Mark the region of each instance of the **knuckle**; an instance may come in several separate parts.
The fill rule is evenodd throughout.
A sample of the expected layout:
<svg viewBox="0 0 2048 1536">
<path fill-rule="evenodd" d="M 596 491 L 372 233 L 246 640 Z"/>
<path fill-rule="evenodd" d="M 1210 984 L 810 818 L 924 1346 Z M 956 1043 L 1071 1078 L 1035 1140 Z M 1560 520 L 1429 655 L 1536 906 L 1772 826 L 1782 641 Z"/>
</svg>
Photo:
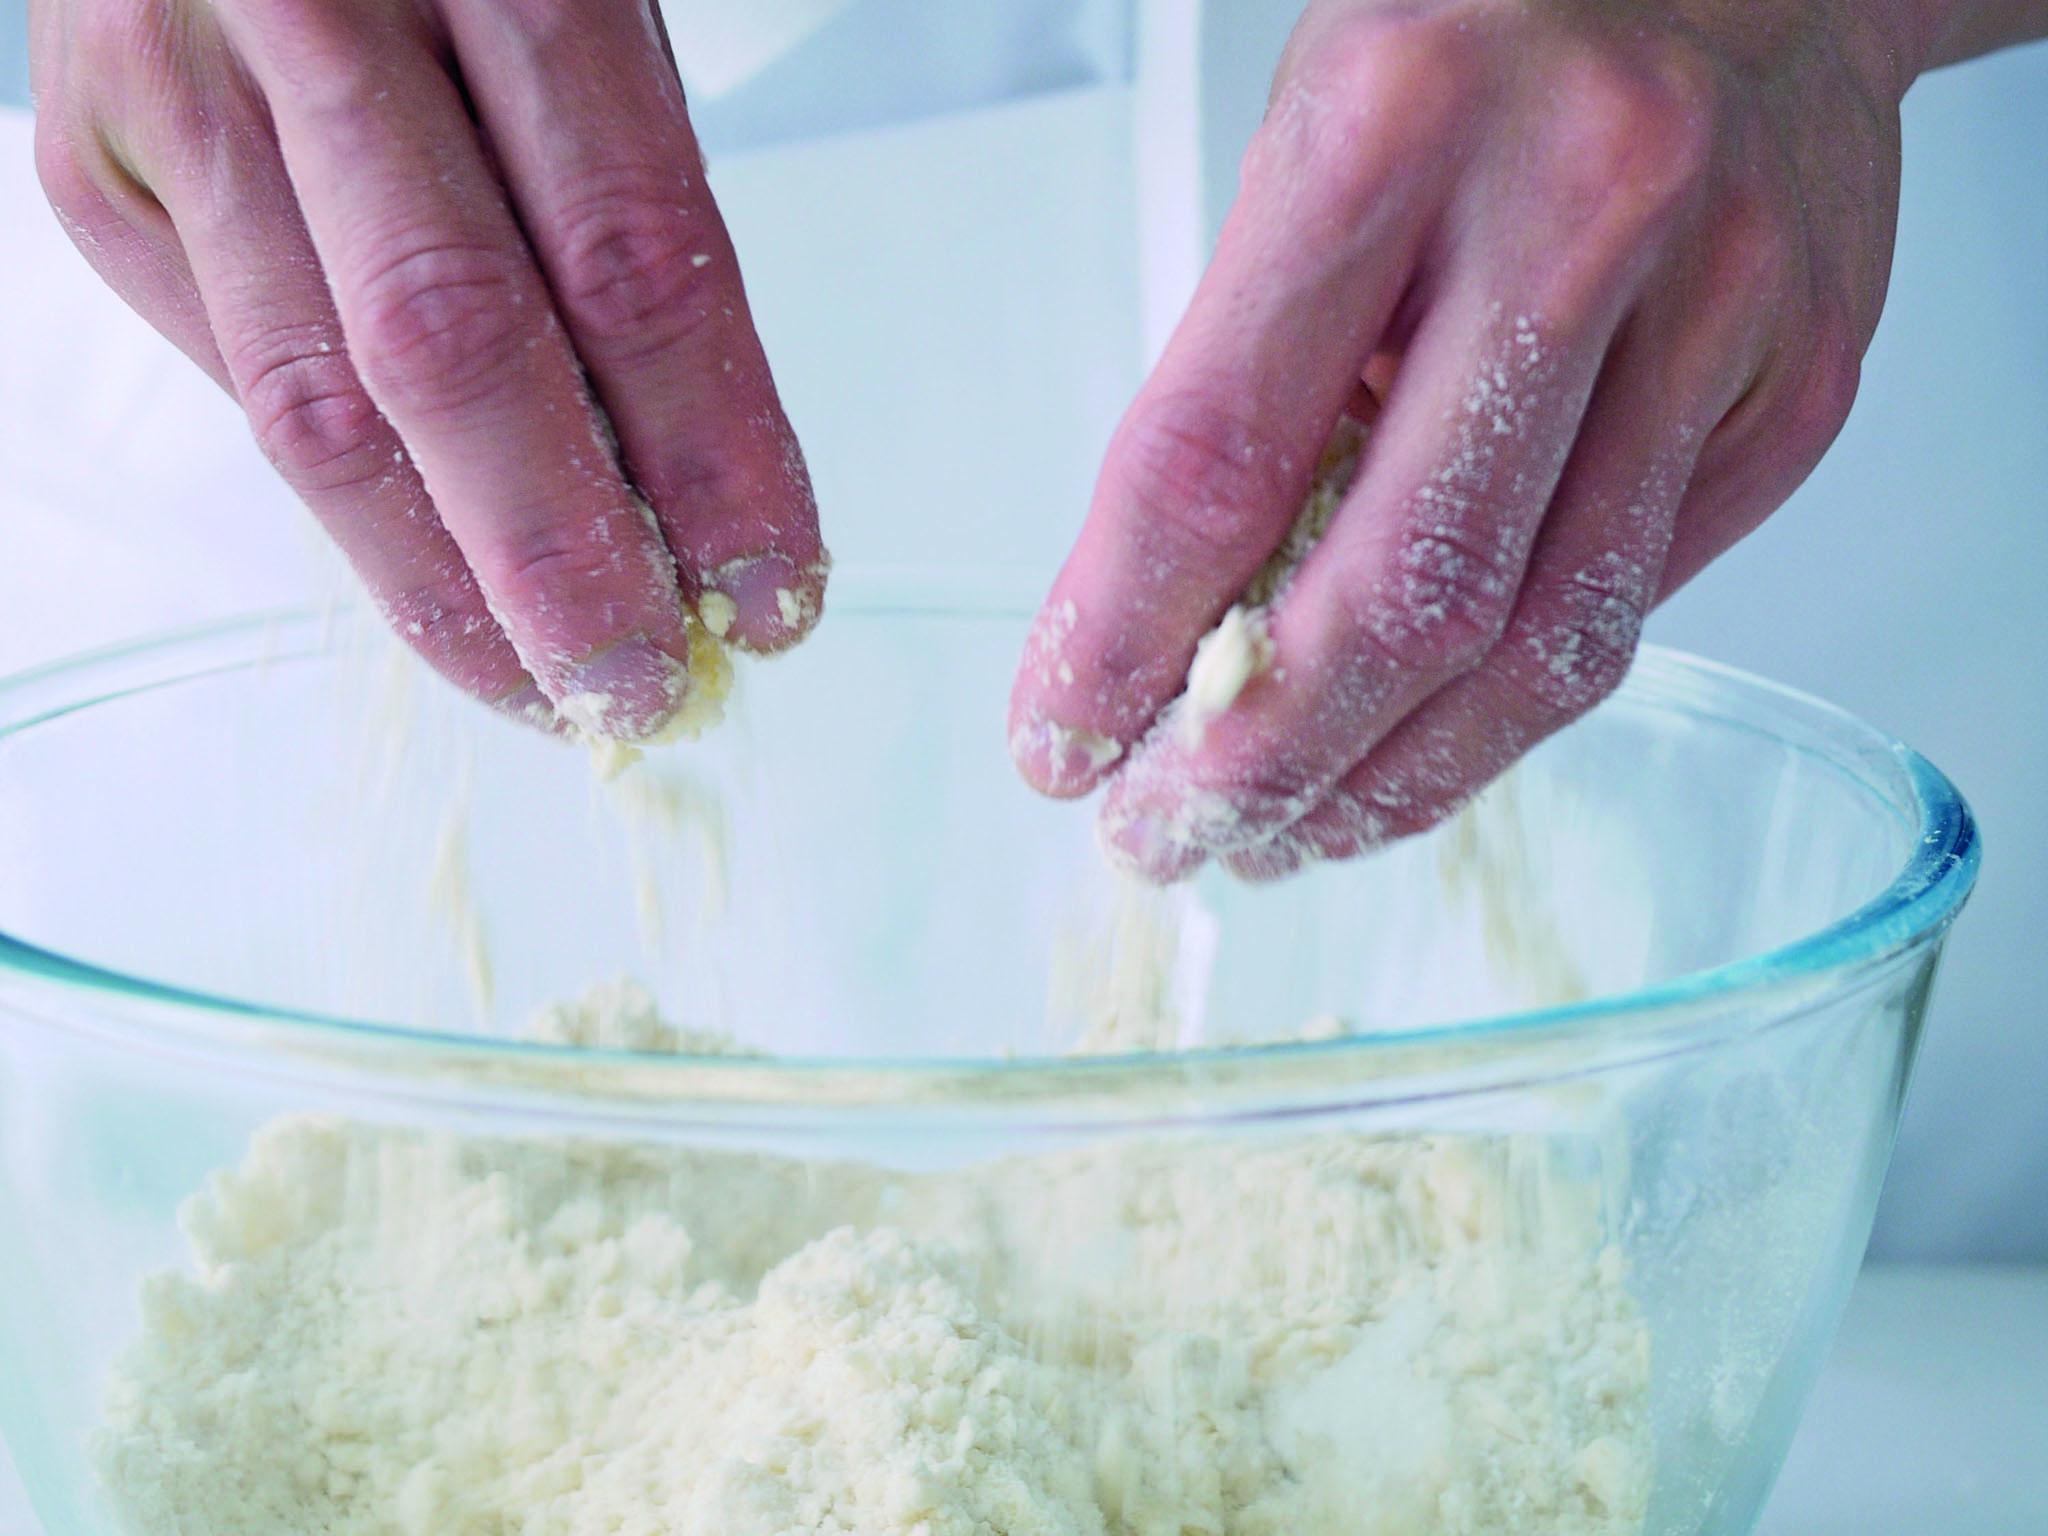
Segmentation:
<svg viewBox="0 0 2048 1536">
<path fill-rule="evenodd" d="M 495 9 L 500 17 L 514 28 L 519 35 L 531 39 L 547 41 L 587 26 L 588 12 L 586 0 L 497 0 Z"/>
<path fill-rule="evenodd" d="M 359 47 L 351 40 L 363 34 L 363 18 L 343 0 L 214 0 L 220 15 L 229 28 L 261 43 L 267 55 L 284 59 L 340 58 L 357 55 Z"/>
<path fill-rule="evenodd" d="M 497 31 L 496 46 L 520 58 L 523 67 L 543 77 L 591 76 L 593 72 L 609 73 L 608 44 L 592 25 L 592 0 L 488 0 Z"/>
<path fill-rule="evenodd" d="M 1513 643 L 1503 646 L 1501 674 L 1506 683 L 1533 705 L 1540 721 L 1550 728 L 1582 715 L 1619 688 L 1632 665 L 1645 618 L 1646 600 L 1637 583 L 1614 574 L 1589 572 L 1575 575 L 1528 605 L 1528 618 L 1517 622 Z"/>
<path fill-rule="evenodd" d="M 1465 18 L 1434 9 L 1352 7 L 1325 20 L 1319 31 L 1313 57 L 1304 61 L 1299 77 L 1313 89 L 1366 110 L 1390 88 L 1398 93 L 1386 106 L 1386 115 L 1397 122 L 1405 116 L 1396 108 L 1414 106 L 1433 113 L 1432 104 L 1452 96 L 1484 59 L 1488 44 L 1481 30 L 1469 25 Z"/>
<path fill-rule="evenodd" d="M 616 347 L 623 344 L 652 349 L 670 346 L 702 328 L 720 313 L 713 265 L 695 261 L 688 223 L 679 210 L 673 190 L 661 191 L 649 176 L 634 187 L 582 198 L 563 211 L 559 222 L 562 272 L 560 287 L 564 303 L 596 340 Z"/>
<path fill-rule="evenodd" d="M 432 414 L 459 412 L 490 394 L 515 372 L 525 339 L 520 310 L 526 296 L 507 259 L 496 251 L 443 244 L 417 246 L 373 269 L 357 286 L 358 335 L 352 338 L 362 377 L 374 395 L 399 409 Z"/>
<path fill-rule="evenodd" d="M 448 577 L 378 597 L 377 602 L 389 627 L 442 669 L 451 670 L 462 659 L 496 643 L 501 632 L 485 608 L 475 580 L 467 567 L 460 567 Z"/>
<path fill-rule="evenodd" d="M 1471 670 L 1491 652 L 1505 634 L 1514 605 L 1519 566 L 1505 546 L 1491 550 L 1477 541 L 1440 528 L 1411 535 L 1398 548 L 1391 566 L 1367 584 L 1351 586 L 1362 592 L 1364 608 L 1357 618 L 1358 628 L 1403 670 L 1429 676 L 1453 675 Z"/>
<path fill-rule="evenodd" d="M 1134 412 L 1121 431 L 1114 458 L 1117 492 L 1142 517 L 1148 535 L 1166 544 L 1168 556 L 1247 572 L 1269 553 L 1287 516 L 1302 466 L 1262 428 L 1237 411 L 1196 393 L 1160 399 Z"/>
<path fill-rule="evenodd" d="M 1676 120 L 1668 126 L 1681 136 L 1688 136 L 1695 151 L 1711 148 L 1713 130 L 1729 97 L 1728 75 L 1723 64 L 1698 43 L 1669 34 L 1654 35 L 1640 43 L 1639 67 L 1649 77 L 1656 110 Z"/>
<path fill-rule="evenodd" d="M 229 365 L 255 436 L 266 457 L 299 488 L 330 492 L 388 470 L 385 425 L 346 357 L 309 328 L 270 337 L 230 358 Z"/>
<path fill-rule="evenodd" d="M 1322 24 L 1298 67 L 1290 71 L 1247 150 L 1241 175 L 1245 186 L 1353 230 L 1369 227 L 1391 179 L 1405 168 L 1435 163 L 1441 157 L 1451 119 L 1470 95 L 1463 87 L 1477 60 L 1477 43 L 1468 31 L 1434 17 L 1416 18 L 1359 9 Z"/>
<path fill-rule="evenodd" d="M 379 30 L 366 25 L 363 13 L 343 0 L 214 0 L 222 27 L 237 47 L 304 110 L 324 119 L 330 132 L 362 120 L 377 109 L 377 91 L 390 85 L 390 60 L 378 56 Z"/>
<path fill-rule="evenodd" d="M 1710 93 L 1682 66 L 1645 65 L 1604 48 L 1583 53 L 1565 64 L 1558 98 L 1569 104 L 1552 148 L 1551 180 L 1571 205 L 1605 209 L 1631 227 L 1655 226 L 1696 196 L 1712 165 L 1715 116 Z"/>
<path fill-rule="evenodd" d="M 592 593 L 616 587 L 617 553 L 607 542 L 591 538 L 590 528 L 566 517 L 533 515 L 518 520 L 524 527 L 495 552 L 489 576 L 489 592 L 508 610 L 532 614 L 561 614 L 589 605 Z M 600 604 L 609 615 L 610 604 Z"/>
</svg>

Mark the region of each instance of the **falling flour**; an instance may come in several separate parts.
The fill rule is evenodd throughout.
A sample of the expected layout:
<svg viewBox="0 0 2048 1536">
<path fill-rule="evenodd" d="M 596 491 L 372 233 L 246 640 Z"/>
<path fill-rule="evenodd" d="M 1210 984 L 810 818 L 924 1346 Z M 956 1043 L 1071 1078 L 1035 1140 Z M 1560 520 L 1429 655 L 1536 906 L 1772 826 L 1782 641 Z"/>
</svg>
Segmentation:
<svg viewBox="0 0 2048 1536">
<path fill-rule="evenodd" d="M 1648 1337 L 1605 1229 L 1615 1181 L 1565 1136 L 1277 1131 L 1103 1140 L 942 1171 L 908 1172 L 822 1159 L 559 1136 L 505 1137 L 297 1115 L 260 1130 L 242 1167 L 216 1175 L 181 1213 L 192 1267 L 145 1283 L 142 1333 L 113 1370 L 94 1454 L 122 1529 L 147 1536 L 1018 1536 L 1620 1536 L 1640 1530 L 1651 1480 Z M 729 1050 L 661 1023 L 644 994 L 622 986 L 550 1011 L 537 1031 L 553 1041 Z"/>
<path fill-rule="evenodd" d="M 1183 914 L 1176 910 L 1176 894 L 1126 876 L 1117 876 L 1105 921 L 1069 921 L 1055 933 L 1047 981 L 1047 1037 L 1071 1055 L 1088 1056 L 1164 1052 L 1183 1045 L 1187 1024 L 1175 993 L 1185 946 Z"/>
</svg>

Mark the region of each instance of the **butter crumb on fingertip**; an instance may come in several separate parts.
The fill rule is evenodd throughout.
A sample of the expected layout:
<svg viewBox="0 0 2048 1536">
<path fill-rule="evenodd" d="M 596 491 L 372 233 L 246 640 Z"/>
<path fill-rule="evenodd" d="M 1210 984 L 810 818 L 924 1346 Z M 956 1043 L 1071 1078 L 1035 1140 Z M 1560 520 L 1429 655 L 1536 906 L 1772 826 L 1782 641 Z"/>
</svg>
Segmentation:
<svg viewBox="0 0 2048 1536">
<path fill-rule="evenodd" d="M 696 615 L 684 615 L 688 663 L 675 663 L 671 678 L 671 708 L 650 730 L 625 738 L 607 726 L 617 715 L 611 699 L 595 695 L 576 695 L 562 700 L 557 709 L 592 755 L 593 770 L 602 781 L 611 781 L 639 760 L 645 748 L 697 737 L 723 719 L 726 701 L 732 690 L 735 675 L 729 652 L 708 623 Z"/>
<path fill-rule="evenodd" d="M 704 626 L 712 636 L 721 640 L 725 638 L 737 616 L 737 605 L 731 597 L 720 591 L 707 591 L 701 598 L 698 605 L 699 616 Z"/>
</svg>

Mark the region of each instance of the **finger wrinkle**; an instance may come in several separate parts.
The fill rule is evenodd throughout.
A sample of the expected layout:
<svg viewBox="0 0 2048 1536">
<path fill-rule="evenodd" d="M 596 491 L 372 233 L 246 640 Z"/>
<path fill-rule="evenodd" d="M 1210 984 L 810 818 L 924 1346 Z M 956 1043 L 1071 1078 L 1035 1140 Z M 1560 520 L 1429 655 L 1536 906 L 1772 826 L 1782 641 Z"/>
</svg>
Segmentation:
<svg viewBox="0 0 2048 1536">
<path fill-rule="evenodd" d="M 1505 306 L 1496 300 L 1489 307 L 1490 322 L 1506 329 L 1495 356 L 1476 370 L 1443 417 L 1452 434 L 1448 452 L 1409 497 L 1401 522 L 1405 529 L 1389 569 L 1372 584 L 1364 623 L 1371 635 L 1396 655 L 1406 655 L 1456 620 L 1485 630 L 1503 611 L 1528 560 L 1540 521 L 1536 494 L 1553 483 L 1569 452 L 1570 436 L 1556 432 L 1554 441 L 1534 441 L 1538 424 L 1548 419 L 1558 372 L 1539 314 L 1521 311 L 1509 318 Z"/>
</svg>

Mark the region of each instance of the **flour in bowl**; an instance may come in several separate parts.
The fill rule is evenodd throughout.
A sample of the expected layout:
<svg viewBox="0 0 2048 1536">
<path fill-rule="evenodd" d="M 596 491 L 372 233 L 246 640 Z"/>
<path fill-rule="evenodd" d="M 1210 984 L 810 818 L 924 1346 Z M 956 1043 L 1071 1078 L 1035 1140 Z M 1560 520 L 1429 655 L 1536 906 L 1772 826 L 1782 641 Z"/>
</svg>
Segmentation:
<svg viewBox="0 0 2048 1536">
<path fill-rule="evenodd" d="M 1621 1536 L 1641 1529 L 1650 1481 L 1647 1336 L 1604 1230 L 1605 1179 L 1581 1146 L 1528 1133 L 1368 1135 L 1338 1131 L 1118 1138 L 935 1172 L 650 1143 L 482 1135 L 319 1117 L 276 1121 L 183 1212 L 193 1269 L 147 1282 L 142 1334 L 116 1366 L 94 1452 L 124 1530 L 155 1536 L 1018 1536 Z M 561 1038 L 660 1039 L 645 1017 L 618 1028 L 570 1010 L 548 1025 Z"/>
</svg>

